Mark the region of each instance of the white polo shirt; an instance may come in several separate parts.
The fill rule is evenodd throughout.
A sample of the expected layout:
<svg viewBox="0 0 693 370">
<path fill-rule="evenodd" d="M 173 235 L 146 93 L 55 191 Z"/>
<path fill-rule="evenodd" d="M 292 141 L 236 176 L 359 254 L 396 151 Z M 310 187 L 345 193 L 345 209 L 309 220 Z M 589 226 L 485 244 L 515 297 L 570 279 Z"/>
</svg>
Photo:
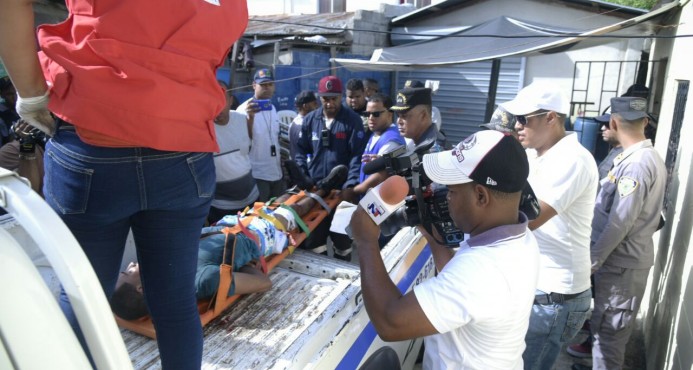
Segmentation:
<svg viewBox="0 0 693 370">
<path fill-rule="evenodd" d="M 425 337 L 424 369 L 523 369 L 522 354 L 525 348 L 525 339 L 538 276 L 539 252 L 535 238 L 527 228 L 526 216 L 521 214 L 522 223 L 494 228 L 460 243 L 460 248 L 437 276 L 414 287 L 414 292 L 419 304 L 429 320 L 439 333 Z"/>
<path fill-rule="evenodd" d="M 550 205 L 558 214 L 533 232 L 537 240 L 541 254 L 541 262 L 538 289 L 548 293 L 574 294 L 590 289 L 590 246 L 591 224 L 593 217 L 598 180 L 598 172 L 595 160 L 589 152 L 578 142 L 576 133 L 568 132 L 565 137 L 538 158 L 534 149 L 527 150 L 530 167 L 529 181 L 538 199 Z"/>
</svg>

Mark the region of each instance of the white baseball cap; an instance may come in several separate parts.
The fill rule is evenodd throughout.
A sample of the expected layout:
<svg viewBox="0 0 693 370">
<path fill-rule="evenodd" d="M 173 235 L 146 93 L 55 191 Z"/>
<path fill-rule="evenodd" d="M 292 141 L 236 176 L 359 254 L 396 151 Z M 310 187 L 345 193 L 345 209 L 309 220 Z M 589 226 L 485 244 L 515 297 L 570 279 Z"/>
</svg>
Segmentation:
<svg viewBox="0 0 693 370">
<path fill-rule="evenodd" d="M 502 107 L 515 116 L 522 115 L 526 115 L 540 110 L 553 111 L 557 113 L 569 114 L 569 102 L 558 85 L 548 82 L 542 81 L 538 81 L 530 84 L 519 91 L 516 97 L 512 100 L 501 104 Z"/>
</svg>

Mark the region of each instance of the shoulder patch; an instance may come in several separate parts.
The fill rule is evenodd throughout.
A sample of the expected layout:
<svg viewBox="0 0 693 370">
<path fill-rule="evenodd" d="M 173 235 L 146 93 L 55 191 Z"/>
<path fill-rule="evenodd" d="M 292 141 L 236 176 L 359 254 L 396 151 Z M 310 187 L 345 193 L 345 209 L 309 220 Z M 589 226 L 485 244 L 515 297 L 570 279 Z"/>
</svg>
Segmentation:
<svg viewBox="0 0 693 370">
<path fill-rule="evenodd" d="M 618 184 L 618 191 L 621 198 L 625 197 L 633 193 L 637 188 L 639 184 L 636 180 L 630 177 L 623 176 L 619 179 Z"/>
</svg>

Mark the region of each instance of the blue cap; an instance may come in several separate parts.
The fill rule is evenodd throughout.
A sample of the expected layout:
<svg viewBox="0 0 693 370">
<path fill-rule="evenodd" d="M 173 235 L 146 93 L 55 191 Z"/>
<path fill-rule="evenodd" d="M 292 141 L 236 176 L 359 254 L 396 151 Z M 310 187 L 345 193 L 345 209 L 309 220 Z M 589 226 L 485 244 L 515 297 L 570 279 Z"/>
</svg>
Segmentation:
<svg viewBox="0 0 693 370">
<path fill-rule="evenodd" d="M 274 81 L 273 75 L 271 71 L 268 69 L 262 68 L 264 69 L 261 69 L 257 70 L 254 76 L 254 82 L 256 83 L 260 83 Z"/>
</svg>

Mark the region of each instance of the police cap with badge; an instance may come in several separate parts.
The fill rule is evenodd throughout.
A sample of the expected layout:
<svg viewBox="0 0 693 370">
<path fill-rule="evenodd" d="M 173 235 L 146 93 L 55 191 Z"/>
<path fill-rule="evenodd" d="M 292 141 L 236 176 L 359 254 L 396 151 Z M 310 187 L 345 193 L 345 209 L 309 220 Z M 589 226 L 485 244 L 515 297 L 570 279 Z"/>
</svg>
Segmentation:
<svg viewBox="0 0 693 370">
<path fill-rule="evenodd" d="M 393 105 L 391 109 L 395 111 L 401 112 L 409 110 L 418 105 L 426 105 L 431 106 L 432 102 L 432 91 L 430 88 L 416 87 L 405 87 L 398 91 L 395 105 Z"/>
</svg>

